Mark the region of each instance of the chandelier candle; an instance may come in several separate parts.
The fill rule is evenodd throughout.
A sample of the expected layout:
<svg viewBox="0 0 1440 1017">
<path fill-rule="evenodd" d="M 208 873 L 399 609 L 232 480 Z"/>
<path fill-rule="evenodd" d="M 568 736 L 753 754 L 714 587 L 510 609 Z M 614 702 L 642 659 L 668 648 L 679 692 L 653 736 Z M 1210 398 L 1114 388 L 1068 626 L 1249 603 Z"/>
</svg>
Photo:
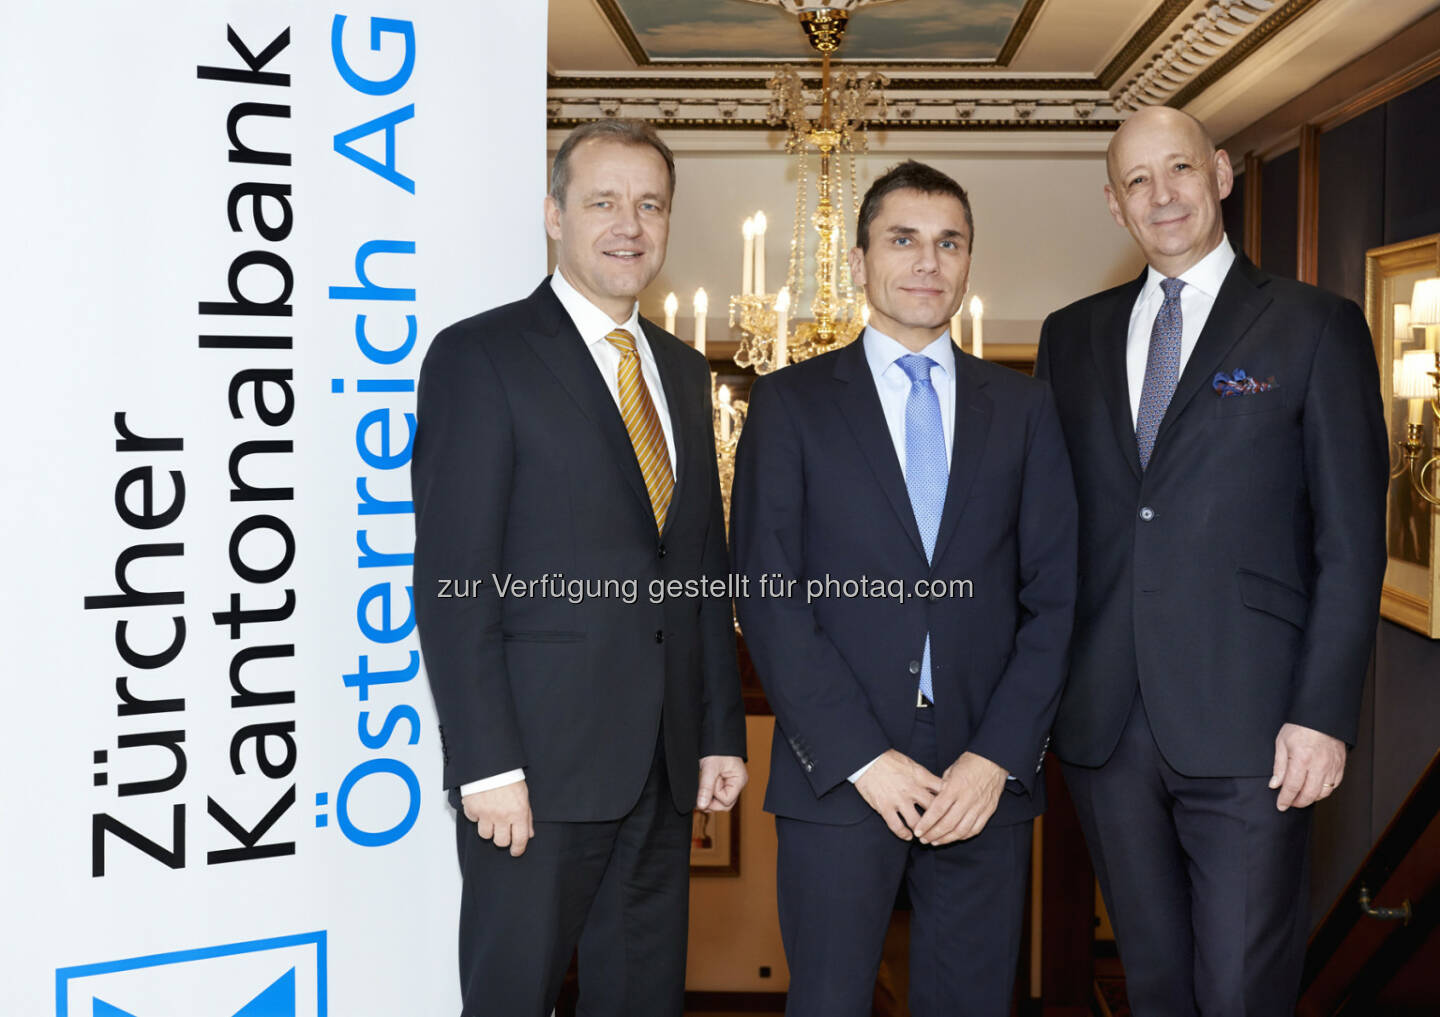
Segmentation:
<svg viewBox="0 0 1440 1017">
<path fill-rule="evenodd" d="M 764 295 L 767 291 L 765 282 L 766 272 L 765 249 L 765 238 L 767 227 L 767 218 L 762 210 L 753 217 L 754 228 L 753 285 L 753 293 Z"/>
<path fill-rule="evenodd" d="M 753 216 L 745 220 L 742 226 L 743 246 L 742 269 L 742 294 L 748 296 L 754 294 L 754 225 Z"/>
<path fill-rule="evenodd" d="M 695 320 L 694 347 L 703 355 L 706 351 L 706 319 L 708 312 L 708 297 L 703 287 L 696 290 L 693 300 L 693 309 Z"/>
</svg>

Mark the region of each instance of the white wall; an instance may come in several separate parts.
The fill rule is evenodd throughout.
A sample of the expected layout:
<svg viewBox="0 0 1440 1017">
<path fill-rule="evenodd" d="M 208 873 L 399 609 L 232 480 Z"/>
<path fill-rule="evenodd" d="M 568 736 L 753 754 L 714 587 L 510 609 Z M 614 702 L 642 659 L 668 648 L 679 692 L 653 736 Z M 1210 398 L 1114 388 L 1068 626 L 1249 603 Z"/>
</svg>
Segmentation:
<svg viewBox="0 0 1440 1017">
<path fill-rule="evenodd" d="M 957 152 L 907 148 L 903 137 L 857 159 L 856 174 L 860 192 L 889 167 L 908 156 L 923 160 L 954 176 L 970 193 L 977 231 L 970 292 L 981 295 L 986 307 L 987 342 L 1035 342 L 1045 315 L 1066 303 L 1129 279 L 1143 264 L 1128 235 L 1110 219 L 1103 195 L 1104 151 L 1063 152 Z M 694 328 L 686 319 L 695 287 L 704 286 L 710 297 L 709 334 L 712 340 L 724 336 L 728 297 L 739 289 L 742 221 L 759 208 L 771 222 L 767 238 L 767 276 L 772 291 L 778 288 L 788 257 L 795 202 L 797 160 L 778 151 L 691 151 L 677 150 L 677 185 L 669 254 L 663 271 L 641 297 L 642 313 L 663 321 L 663 296 L 673 290 L 680 296 L 681 311 L 677 331 L 688 340 Z M 817 161 L 811 156 L 811 189 Z"/>
</svg>

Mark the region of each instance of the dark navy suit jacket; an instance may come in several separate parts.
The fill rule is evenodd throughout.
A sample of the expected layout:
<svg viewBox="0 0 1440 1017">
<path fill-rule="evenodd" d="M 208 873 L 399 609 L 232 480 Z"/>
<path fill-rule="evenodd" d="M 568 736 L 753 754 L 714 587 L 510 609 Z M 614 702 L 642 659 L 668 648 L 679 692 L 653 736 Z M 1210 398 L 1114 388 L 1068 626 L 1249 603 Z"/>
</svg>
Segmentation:
<svg viewBox="0 0 1440 1017">
<path fill-rule="evenodd" d="M 1082 536 L 1073 664 L 1055 727 L 1055 751 L 1065 762 L 1098 767 L 1115 748 L 1139 683 L 1152 733 L 1169 764 L 1189 777 L 1270 775 L 1276 734 L 1289 721 L 1353 742 L 1386 561 L 1384 526 L 1388 457 L 1376 358 L 1364 317 L 1354 303 L 1311 286 L 1269 276 L 1239 255 L 1223 283 L 1163 420 L 1147 471 L 1139 468 L 1128 390 L 1125 354 L 1129 317 L 1145 276 L 1058 310 L 1044 323 L 1036 374 L 1052 380 L 1076 477 Z M 1236 371 L 1275 382 L 1270 391 L 1221 397 L 1212 385 L 1216 374 Z"/>
<path fill-rule="evenodd" d="M 547 280 L 530 297 L 459 322 L 438 334 L 422 366 L 412 478 L 416 513 L 415 600 L 424 659 L 439 716 L 447 788 L 523 766 L 535 820 L 609 821 L 629 813 L 647 780 L 662 725 L 669 782 L 676 809 L 693 809 L 701 755 L 745 755 L 745 733 L 731 606 L 726 598 L 669 595 L 653 603 L 650 585 L 729 574 L 713 436 L 708 365 L 692 348 L 642 318 L 666 395 L 676 450 L 676 483 L 663 530 L 660 534 L 623 418 L 583 341 Z M 490 574 L 524 580 L 560 575 L 567 581 L 634 583 L 634 603 L 612 592 L 587 596 L 498 596 Z M 477 596 L 439 596 L 444 579 L 478 580 Z"/>
<path fill-rule="evenodd" d="M 753 387 L 739 450 L 732 506 L 732 543 L 737 570 L 750 578 L 750 595 L 738 604 L 744 637 L 777 719 L 766 808 L 785 817 L 836 824 L 857 823 L 872 811 L 846 777 L 890 747 L 905 750 L 915 718 L 919 665 L 927 631 L 931 640 L 939 756 L 952 761 L 970 749 L 1015 775 L 991 822 L 1001 824 L 1029 819 L 1044 807 L 1040 769 L 1062 684 L 1075 590 L 1076 514 L 1071 474 L 1049 386 L 957 351 L 955 422 L 949 482 L 933 559 L 927 562 L 900 466 L 861 341 L 857 342 L 762 378 Z M 908 595 L 918 580 L 970 580 L 970 595 L 911 596 L 825 597 L 806 604 L 806 581 L 901 580 Z M 757 595 L 762 574 L 798 580 L 792 597 Z"/>
</svg>

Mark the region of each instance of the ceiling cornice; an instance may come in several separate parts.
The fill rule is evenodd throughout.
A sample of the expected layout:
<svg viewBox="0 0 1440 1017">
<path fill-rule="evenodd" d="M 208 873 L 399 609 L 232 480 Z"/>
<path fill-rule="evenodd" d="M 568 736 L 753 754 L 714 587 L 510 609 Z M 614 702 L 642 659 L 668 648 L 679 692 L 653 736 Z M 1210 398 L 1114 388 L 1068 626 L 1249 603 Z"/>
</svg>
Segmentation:
<svg viewBox="0 0 1440 1017">
<path fill-rule="evenodd" d="M 1316 4 L 1319 0 L 1289 0 L 1282 7 L 1273 11 L 1211 63 L 1173 96 L 1168 104 L 1181 108 L 1191 101 L 1270 40 L 1281 30 Z"/>
<path fill-rule="evenodd" d="M 970 131 L 1087 132 L 1113 132 L 1124 121 L 1117 119 L 986 118 L 982 119 L 912 117 L 873 122 L 870 129 L 881 130 L 966 132 Z M 659 128 L 716 131 L 770 131 L 780 129 L 764 119 L 724 119 L 674 116 L 666 118 L 650 118 Z M 552 116 L 547 121 L 547 127 L 554 129 L 570 129 L 601 118 L 594 117 Z M 627 110 L 625 115 L 638 115 L 632 112 Z"/>
<path fill-rule="evenodd" d="M 620 6 L 618 0 L 593 0 L 636 67 L 663 67 L 687 70 L 712 68 L 754 66 L 762 67 L 783 66 L 804 66 L 816 61 L 807 59 L 742 58 L 716 62 L 702 62 L 650 57 Z M 909 67 L 942 69 L 1006 67 L 1012 60 L 1027 36 L 1046 0 L 1026 0 L 994 60 L 908 61 L 851 61 L 839 56 L 833 61 L 837 64 L 854 63 L 881 69 Z"/>
<path fill-rule="evenodd" d="M 769 71 L 746 77 L 695 76 L 681 77 L 653 73 L 630 75 L 578 75 L 550 73 L 547 77 L 547 87 L 552 92 L 558 89 L 617 91 L 633 90 L 668 91 L 755 89 L 768 91 Z M 866 69 L 876 69 L 886 73 L 894 87 L 909 91 L 1076 91 L 1099 92 L 1104 88 L 1094 77 L 1029 77 L 985 76 L 911 77 L 889 68 L 866 64 Z M 804 88 L 818 89 L 822 80 L 817 76 L 803 78 Z"/>
<path fill-rule="evenodd" d="M 1153 13 L 1131 37 L 1116 55 L 1097 76 L 1102 88 L 1111 89 L 1129 67 L 1136 63 L 1161 35 L 1190 4 L 1193 0 L 1162 0 Z"/>
<path fill-rule="evenodd" d="M 648 55 L 636 36 L 631 25 L 618 6 L 616 0 L 595 0 L 602 14 L 631 58 L 639 67 L 650 63 Z"/>
<path fill-rule="evenodd" d="M 1028 0 L 1017 17 L 1016 21 L 998 53 L 994 62 L 996 66 L 1004 67 L 1009 65 L 1027 37 L 1045 0 Z"/>
</svg>

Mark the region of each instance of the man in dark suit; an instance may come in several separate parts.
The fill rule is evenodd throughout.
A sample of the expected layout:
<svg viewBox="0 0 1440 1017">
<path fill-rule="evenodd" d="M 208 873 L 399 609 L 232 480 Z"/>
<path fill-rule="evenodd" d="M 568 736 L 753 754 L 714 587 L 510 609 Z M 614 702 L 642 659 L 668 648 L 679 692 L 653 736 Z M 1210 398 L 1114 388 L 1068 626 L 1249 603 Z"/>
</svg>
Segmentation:
<svg viewBox="0 0 1440 1017">
<path fill-rule="evenodd" d="M 708 365 L 693 349 L 638 316 L 636 298 L 664 262 L 674 181 L 673 157 L 651 127 L 638 121 L 605 121 L 572 132 L 555 158 L 544 221 L 557 250 L 558 270 L 528 297 L 452 325 L 437 336 L 422 367 L 413 473 L 417 526 L 415 569 L 420 636 L 440 723 L 445 786 L 452 790 L 464 884 L 460 922 L 460 966 L 465 1015 L 532 1017 L 549 1013 L 578 942 L 582 1012 L 592 1015 L 675 1017 L 682 1009 L 687 922 L 690 810 L 728 810 L 745 782 L 743 712 L 729 599 L 673 596 L 675 582 L 729 573 L 713 438 Z"/>
<path fill-rule="evenodd" d="M 765 808 L 777 815 L 779 912 L 791 980 L 787 1014 L 831 1017 L 868 1015 L 885 933 L 902 882 L 913 905 L 909 1006 L 917 1017 L 1008 1014 L 1015 974 L 1032 818 L 1044 807 L 1040 768 L 1062 680 L 1075 589 L 1076 513 L 1068 463 L 1048 385 L 962 354 L 946 328 L 965 291 L 974 232 L 968 197 L 955 181 L 931 167 L 907 161 L 875 181 L 862 203 L 850 265 L 872 311 L 861 340 L 757 381 L 739 451 L 731 517 L 737 569 L 751 582 L 750 595 L 738 603 L 745 639 L 778 720 Z"/>
<path fill-rule="evenodd" d="M 1036 374 L 1052 379 L 1076 478 L 1081 523 L 1079 600 L 1071 669 L 1055 727 L 1055 750 L 1063 761 L 1118 940 L 1131 1004 L 1137 1016 L 1293 1014 L 1306 934 L 1308 807 L 1340 785 L 1374 633 L 1383 571 L 1387 450 L 1376 363 L 1364 317 L 1353 304 L 1316 288 L 1268 276 L 1229 248 L 1219 205 L 1232 186 L 1231 162 L 1190 115 L 1163 107 L 1139 111 L 1111 139 L 1107 194 L 1112 215 L 1133 236 L 1150 265 L 1141 277 L 1052 314 L 1043 328 Z"/>
</svg>

